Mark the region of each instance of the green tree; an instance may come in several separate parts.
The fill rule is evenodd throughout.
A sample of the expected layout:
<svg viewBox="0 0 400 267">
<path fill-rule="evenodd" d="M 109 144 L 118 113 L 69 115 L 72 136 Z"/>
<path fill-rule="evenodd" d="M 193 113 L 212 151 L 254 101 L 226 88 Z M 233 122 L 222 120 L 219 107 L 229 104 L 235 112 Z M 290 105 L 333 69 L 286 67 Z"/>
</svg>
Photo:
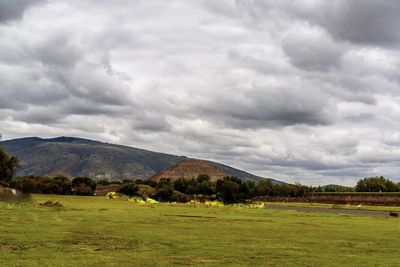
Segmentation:
<svg viewBox="0 0 400 267">
<path fill-rule="evenodd" d="M 240 179 L 236 177 L 224 177 L 224 179 L 220 180 L 217 181 L 216 187 L 216 191 L 218 195 L 222 200 L 223 202 L 228 204 L 231 203 L 235 203 L 239 201 L 238 194 L 241 183 L 242 183 Z"/>
<path fill-rule="evenodd" d="M 182 178 L 177 179 L 174 183 L 174 190 L 184 193 L 186 193 L 189 183 L 186 179 Z"/>
<path fill-rule="evenodd" d="M 206 174 L 199 174 L 196 180 L 192 179 L 189 185 L 188 192 L 192 194 L 211 195 L 215 193 L 215 189 L 212 182 L 211 181 L 210 177 Z"/>
<path fill-rule="evenodd" d="M 256 186 L 255 190 L 255 194 L 258 196 L 264 196 L 271 195 L 273 185 L 271 179 L 262 179 L 264 180 L 260 180 Z"/>
<path fill-rule="evenodd" d="M 45 177 L 39 177 L 30 176 L 24 177 L 14 178 L 10 183 L 10 187 L 15 188 L 25 193 L 34 193 L 53 194 L 68 195 L 72 193 L 71 183 L 68 178 L 62 176 L 58 176 L 53 178 Z"/>
<path fill-rule="evenodd" d="M 10 187 L 15 188 L 25 193 L 41 193 L 39 187 L 39 183 L 38 178 L 31 176 L 27 177 L 14 178 L 10 183 Z"/>
<path fill-rule="evenodd" d="M 398 192 L 399 190 L 398 186 L 393 182 L 385 178 L 382 176 L 378 177 L 371 177 L 362 179 L 357 182 L 356 188 L 355 188 L 357 192 Z"/>
<path fill-rule="evenodd" d="M 293 196 L 293 193 L 292 186 L 288 184 L 274 184 L 272 188 L 272 196 L 276 196 L 287 197 Z"/>
<path fill-rule="evenodd" d="M 72 186 L 74 194 L 79 195 L 93 195 L 96 188 L 96 182 L 95 182 L 91 179 L 88 177 L 77 177 L 72 180 Z"/>
<path fill-rule="evenodd" d="M 42 193 L 49 194 L 69 195 L 72 192 L 71 183 L 68 178 L 61 176 L 57 176 L 53 178 L 48 178 L 46 177 L 41 179 L 39 186 L 40 186 L 40 190 Z"/>
<path fill-rule="evenodd" d="M 100 179 L 102 180 L 98 180 L 97 183 L 99 185 L 103 185 L 103 186 L 111 184 L 109 180 L 107 179 Z"/>
<path fill-rule="evenodd" d="M 255 183 L 252 181 L 244 181 L 240 184 L 238 192 L 238 198 L 242 200 L 246 199 L 250 199 L 254 196 L 255 190 Z"/>
<path fill-rule="evenodd" d="M 321 187 L 319 184 L 318 187 L 314 188 L 313 191 L 314 192 L 323 192 Z"/>
<path fill-rule="evenodd" d="M 210 177 L 206 174 L 199 174 L 196 180 L 198 183 L 206 182 L 210 182 Z"/>
<path fill-rule="evenodd" d="M 159 201 L 174 201 L 174 189 L 173 184 L 172 184 L 170 179 L 162 178 L 161 178 L 156 187 L 156 193 L 154 197 Z"/>
<path fill-rule="evenodd" d="M 0 184 L 4 184 L 7 185 L 12 179 L 15 174 L 15 170 L 18 166 L 18 161 L 17 157 L 13 156 L 9 157 L 9 156 L 4 150 L 1 146 L 0 149 Z"/>
<path fill-rule="evenodd" d="M 118 192 L 128 196 L 134 196 L 138 195 L 139 187 L 135 183 L 131 182 L 132 183 L 124 183 L 118 191 Z"/>
</svg>

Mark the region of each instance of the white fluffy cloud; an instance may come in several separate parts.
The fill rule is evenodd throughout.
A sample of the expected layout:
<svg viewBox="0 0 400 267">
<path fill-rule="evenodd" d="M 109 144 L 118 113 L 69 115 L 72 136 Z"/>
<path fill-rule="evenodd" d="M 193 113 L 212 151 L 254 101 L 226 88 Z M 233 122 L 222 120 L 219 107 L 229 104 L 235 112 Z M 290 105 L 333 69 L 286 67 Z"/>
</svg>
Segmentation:
<svg viewBox="0 0 400 267">
<path fill-rule="evenodd" d="M 223 0 L 219 1 L 197 0 L 138 0 L 0 1 L 0 130 L 7 139 L 25 136 L 43 136 L 73 135 L 218 161 L 264 176 L 310 184 L 326 184 L 331 183 L 352 184 L 356 179 L 371 175 L 384 175 L 396 179 L 400 157 L 400 92 L 399 88 L 400 36 L 396 30 L 399 20 L 400 5 L 395 1 L 321 1 Z"/>
</svg>

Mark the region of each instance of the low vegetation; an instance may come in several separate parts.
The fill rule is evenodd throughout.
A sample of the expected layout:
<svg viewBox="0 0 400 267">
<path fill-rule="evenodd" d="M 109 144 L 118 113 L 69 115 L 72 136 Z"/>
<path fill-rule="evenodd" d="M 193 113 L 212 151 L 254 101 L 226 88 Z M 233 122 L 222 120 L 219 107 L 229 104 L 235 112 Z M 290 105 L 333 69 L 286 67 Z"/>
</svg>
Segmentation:
<svg viewBox="0 0 400 267">
<path fill-rule="evenodd" d="M 15 156 L 11 156 L 11 158 L 0 146 L 0 186 L 3 185 L 7 184 L 13 177 L 15 173 L 15 170 L 18 165 L 18 160 Z"/>
<path fill-rule="evenodd" d="M 311 213 L 263 209 L 247 209 L 236 206 L 216 207 L 196 206 L 192 204 L 136 204 L 132 202 L 120 200 L 110 200 L 100 197 L 65 196 L 57 195 L 32 195 L 32 202 L 20 204 L 8 204 L 0 201 L 0 218 L 8 218 L 0 224 L 1 239 L 0 244 L 0 266 L 190 266 L 385 266 L 396 266 L 400 260 L 400 241 L 396 234 L 399 227 L 399 220 L 391 218 L 333 214 Z"/>
<path fill-rule="evenodd" d="M 219 200 L 225 203 L 234 203 L 241 202 L 256 198 L 267 197 L 304 198 L 314 192 L 400 192 L 400 184 L 381 177 L 376 177 L 366 178 L 359 180 L 354 188 L 332 185 L 321 187 L 315 187 L 298 184 L 277 184 L 269 179 L 264 179 L 256 182 L 249 180 L 242 180 L 233 176 L 228 176 L 213 183 L 207 174 L 201 174 L 195 179 L 189 179 L 180 178 L 173 181 L 167 178 L 161 178 L 158 182 L 151 180 L 132 180 L 126 179 L 121 182 L 117 181 L 111 182 L 107 180 L 101 180 L 97 182 L 87 177 L 76 177 L 71 181 L 67 178 L 62 176 L 50 177 L 37 177 L 33 176 L 13 178 L 18 162 L 17 157 L 9 157 L 0 146 L 0 185 L 11 187 L 19 190 L 25 193 L 35 193 L 68 195 L 72 194 L 89 196 L 94 195 L 97 185 L 105 186 L 111 184 L 120 184 L 118 192 L 130 196 L 138 196 L 143 198 L 150 197 L 159 201 L 170 202 L 186 202 L 192 199 L 211 200 Z M 147 186 L 146 194 L 140 189 L 140 185 Z"/>
<path fill-rule="evenodd" d="M 95 181 L 87 177 L 76 177 L 72 180 L 62 176 L 50 177 L 13 177 L 19 161 L 14 157 L 10 157 L 0 149 L 0 185 L 33 194 L 28 197 L 21 197 L 19 202 L 12 202 L 8 199 L 0 200 L 0 218 L 6 218 L 0 226 L 0 265 L 27 266 L 166 266 L 176 265 L 233 266 L 396 266 L 400 260 L 400 241 L 394 233 L 398 232 L 399 219 L 342 214 L 327 214 L 265 209 L 264 203 L 224 205 L 265 197 L 303 198 L 313 192 L 341 192 L 346 191 L 369 192 L 399 192 L 399 185 L 382 177 L 367 178 L 360 180 L 354 189 L 332 185 L 324 187 L 312 187 L 299 184 L 274 184 L 272 180 L 244 181 L 231 175 L 215 182 L 203 173 L 195 179 L 180 179 L 174 180 L 163 178 L 157 182 L 149 180 Z M 321 208 L 356 208 L 348 205 L 339 205 L 289 203 L 297 206 L 317 205 Z M 97 187 L 106 190 L 107 186 L 116 190 L 105 197 L 93 196 Z M 16 190 L 3 187 L 3 191 L 12 196 Z M 373 209 L 358 205 L 358 209 Z M 378 209 L 386 211 L 385 206 Z"/>
</svg>

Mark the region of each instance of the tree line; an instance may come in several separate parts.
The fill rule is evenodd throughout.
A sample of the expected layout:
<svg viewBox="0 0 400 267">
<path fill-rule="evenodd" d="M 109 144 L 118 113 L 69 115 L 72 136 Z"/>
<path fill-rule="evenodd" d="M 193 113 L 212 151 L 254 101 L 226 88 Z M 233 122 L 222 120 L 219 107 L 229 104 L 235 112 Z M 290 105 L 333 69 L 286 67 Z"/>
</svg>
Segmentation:
<svg viewBox="0 0 400 267">
<path fill-rule="evenodd" d="M 308 186 L 297 183 L 295 184 L 288 184 L 284 183 L 280 184 L 273 183 L 271 179 L 264 179 L 257 182 L 246 180 L 242 180 L 233 176 L 228 176 L 214 182 L 205 174 L 201 174 L 195 179 L 188 180 L 181 178 L 176 180 L 172 180 L 167 178 L 161 178 L 158 182 L 151 180 L 135 180 L 111 181 L 101 180 L 97 182 L 88 177 L 76 177 L 71 180 L 63 176 L 49 177 L 38 177 L 34 176 L 14 177 L 6 183 L 2 180 L 3 185 L 14 188 L 26 193 L 54 194 L 69 195 L 94 195 L 97 186 L 118 185 L 118 192 L 130 196 L 144 196 L 140 191 L 141 184 L 151 189 L 152 194 L 146 195 L 159 201 L 169 201 L 186 202 L 192 199 L 219 200 L 225 203 L 231 203 L 242 202 L 250 199 L 263 197 L 306 198 L 310 193 L 323 192 L 400 192 L 400 184 L 381 177 L 376 177 L 366 178 L 359 180 L 354 188 L 336 186 L 318 187 Z"/>
<path fill-rule="evenodd" d="M 28 176 L 24 177 L 19 177 L 12 179 L 9 183 L 9 187 L 17 189 L 25 193 L 51 194 L 68 195 L 83 195 L 90 196 L 94 195 L 97 186 L 96 182 L 91 179 L 87 177 L 76 177 L 71 180 L 67 178 L 62 176 L 50 177 L 45 177 Z"/>
<path fill-rule="evenodd" d="M 257 182 L 246 180 L 242 180 L 233 176 L 228 176 L 214 182 L 205 174 L 200 174 L 197 178 L 188 180 L 181 178 L 176 180 L 172 180 L 167 178 L 162 178 L 158 182 L 150 180 L 137 180 L 109 181 L 105 180 L 95 181 L 87 177 L 76 177 L 71 180 L 63 176 L 49 177 L 37 177 L 33 176 L 15 177 L 15 170 L 18 166 L 18 159 L 15 157 L 9 157 L 5 151 L 0 147 L 0 185 L 17 189 L 27 193 L 59 194 L 66 195 L 74 194 L 77 195 L 93 195 L 98 185 L 118 184 L 120 193 L 130 196 L 144 196 L 140 191 L 140 185 L 150 188 L 150 193 L 145 196 L 154 198 L 160 201 L 174 201 L 185 202 L 191 199 L 196 198 L 220 200 L 226 203 L 230 203 L 241 202 L 252 198 L 265 197 L 305 198 L 311 193 L 320 192 L 400 192 L 400 183 L 396 183 L 382 176 L 365 178 L 358 181 L 355 187 L 347 187 L 332 185 L 321 187 L 306 186 L 299 183 L 294 184 L 280 183 L 274 183 L 269 179 L 263 179 Z"/>
<path fill-rule="evenodd" d="M 112 184 L 119 185 L 118 192 L 130 196 L 142 196 L 139 187 L 144 185 L 152 189 L 152 193 L 147 196 L 160 201 L 169 201 L 186 202 L 192 199 L 201 199 L 220 200 L 226 203 L 232 203 L 241 202 L 256 197 L 268 196 L 285 197 L 305 197 L 316 188 L 298 184 L 275 184 L 269 179 L 261 180 L 257 182 L 245 180 L 232 176 L 228 176 L 214 182 L 205 174 L 201 174 L 195 179 L 188 180 L 181 178 L 174 181 L 167 178 L 161 178 L 158 182 L 150 180 L 135 180 L 111 181 L 101 180 L 97 182 L 88 177 L 77 177 L 71 180 L 63 176 L 49 177 L 38 177 L 34 176 L 16 177 L 9 181 L 7 186 L 17 189 L 26 193 L 54 194 L 69 195 L 73 194 L 78 195 L 94 195 L 97 186 L 106 186 Z"/>
</svg>

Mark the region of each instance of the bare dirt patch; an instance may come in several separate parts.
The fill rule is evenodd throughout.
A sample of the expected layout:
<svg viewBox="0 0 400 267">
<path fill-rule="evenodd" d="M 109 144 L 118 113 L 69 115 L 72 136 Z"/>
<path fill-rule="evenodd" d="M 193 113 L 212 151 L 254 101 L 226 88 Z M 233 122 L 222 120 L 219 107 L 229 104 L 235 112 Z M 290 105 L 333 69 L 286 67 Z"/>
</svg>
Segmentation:
<svg viewBox="0 0 400 267">
<path fill-rule="evenodd" d="M 64 206 L 58 201 L 49 201 L 51 200 L 47 201 L 43 203 L 38 204 L 41 206 L 48 207 L 62 208 Z"/>
</svg>

